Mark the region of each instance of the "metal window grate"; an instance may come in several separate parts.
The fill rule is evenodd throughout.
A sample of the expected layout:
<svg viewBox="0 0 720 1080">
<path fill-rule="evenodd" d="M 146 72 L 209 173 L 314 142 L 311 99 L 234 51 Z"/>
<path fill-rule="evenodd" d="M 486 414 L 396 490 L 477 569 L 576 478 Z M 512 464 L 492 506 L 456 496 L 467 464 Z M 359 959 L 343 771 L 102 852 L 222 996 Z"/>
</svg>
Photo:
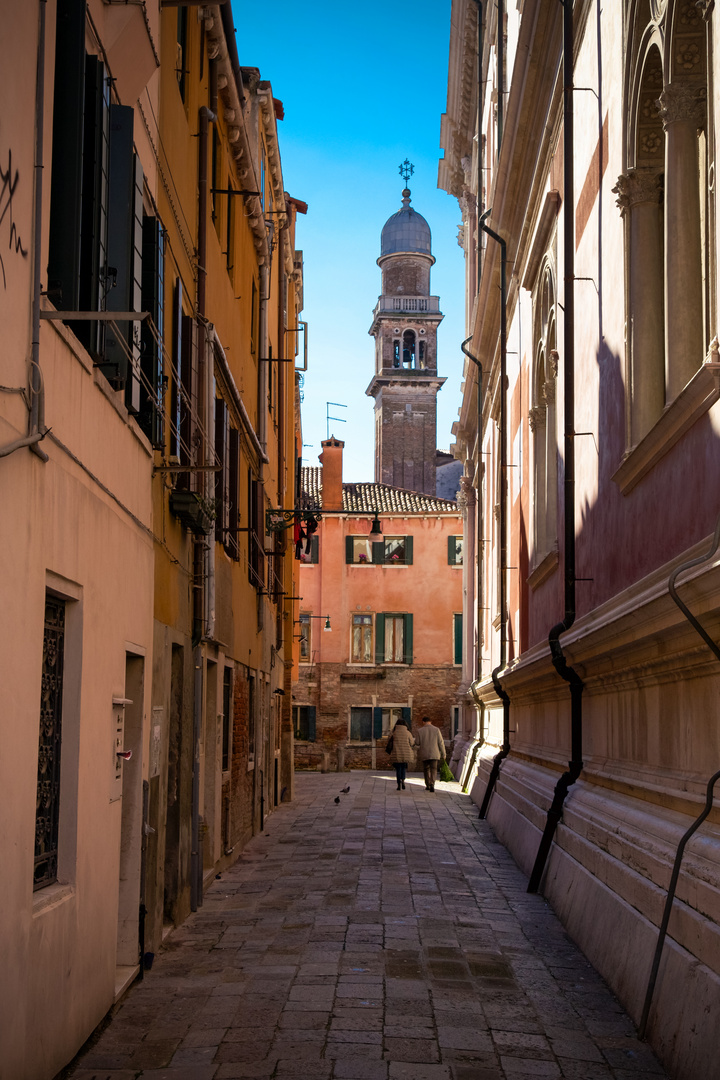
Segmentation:
<svg viewBox="0 0 720 1080">
<path fill-rule="evenodd" d="M 34 869 L 34 891 L 57 881 L 60 772 L 65 615 L 65 603 L 49 595 L 46 598 L 40 719 Z"/>
</svg>

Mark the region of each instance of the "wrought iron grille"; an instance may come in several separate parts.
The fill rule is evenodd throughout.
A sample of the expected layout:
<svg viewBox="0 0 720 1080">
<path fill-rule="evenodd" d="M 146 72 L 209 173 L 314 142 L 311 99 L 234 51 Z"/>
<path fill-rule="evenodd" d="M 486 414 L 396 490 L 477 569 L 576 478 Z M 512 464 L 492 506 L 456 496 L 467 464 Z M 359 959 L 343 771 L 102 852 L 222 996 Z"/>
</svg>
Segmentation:
<svg viewBox="0 0 720 1080">
<path fill-rule="evenodd" d="M 57 881 L 61 735 L 65 616 L 65 603 L 49 595 L 46 597 L 41 694 L 35 842 L 34 873 L 34 891 Z"/>
</svg>

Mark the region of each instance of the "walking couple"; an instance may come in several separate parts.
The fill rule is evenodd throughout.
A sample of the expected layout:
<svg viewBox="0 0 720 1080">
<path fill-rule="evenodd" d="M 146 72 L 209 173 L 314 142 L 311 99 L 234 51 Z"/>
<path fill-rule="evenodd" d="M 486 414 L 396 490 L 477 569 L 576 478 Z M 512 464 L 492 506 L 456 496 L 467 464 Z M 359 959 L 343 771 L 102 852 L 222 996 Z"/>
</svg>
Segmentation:
<svg viewBox="0 0 720 1080">
<path fill-rule="evenodd" d="M 388 751 L 396 772 L 398 790 L 405 789 L 405 781 L 407 766 L 412 763 L 414 756 L 413 750 L 417 747 L 422 762 L 426 789 L 432 793 L 435 789 L 438 761 L 446 758 L 444 741 L 438 728 L 433 725 L 428 717 L 423 717 L 422 724 L 414 739 L 404 719 L 398 719 L 391 735 L 392 745 Z"/>
</svg>

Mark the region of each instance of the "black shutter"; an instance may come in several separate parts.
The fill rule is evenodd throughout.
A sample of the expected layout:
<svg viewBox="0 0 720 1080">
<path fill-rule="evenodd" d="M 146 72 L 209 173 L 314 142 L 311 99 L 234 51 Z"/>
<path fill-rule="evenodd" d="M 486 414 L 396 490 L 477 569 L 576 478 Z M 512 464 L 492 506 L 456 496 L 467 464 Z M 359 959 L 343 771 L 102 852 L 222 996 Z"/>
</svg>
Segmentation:
<svg viewBox="0 0 720 1080">
<path fill-rule="evenodd" d="M 373 541 L 372 546 L 372 560 L 373 564 L 383 565 L 385 562 L 385 541 L 384 540 L 377 542 Z"/>
<path fill-rule="evenodd" d="M 226 444 L 226 430 L 227 408 L 225 401 L 221 398 L 215 398 L 215 455 L 221 467 L 219 472 L 215 473 L 215 502 L 216 506 L 215 529 L 215 540 L 220 543 L 225 543 L 226 536 L 225 531 L 228 526 L 226 510 L 226 499 L 225 492 L 227 467 L 225 458 Z"/>
<path fill-rule="evenodd" d="M 375 663 L 380 664 L 384 663 L 385 641 L 385 614 L 377 614 L 375 617 Z"/>
<path fill-rule="evenodd" d="M 105 309 L 107 261 L 107 239 L 110 90 L 103 63 L 96 56 L 87 56 L 85 63 L 85 86 L 80 257 L 79 307 L 80 311 L 95 311 Z M 97 321 L 71 324 L 75 333 L 95 359 L 99 359 L 103 353 L 104 327 Z M 113 381 L 112 371 L 108 377 Z"/>
<path fill-rule="evenodd" d="M 154 447 L 162 448 L 164 444 L 163 381 L 163 357 L 159 342 L 163 341 L 164 267 L 164 231 L 158 218 L 147 214 L 143 220 L 142 272 L 141 287 L 141 309 L 150 313 L 150 320 L 141 325 L 141 368 L 143 376 L 141 395 L 140 425 Z M 154 334 L 150 321 L 155 329 Z"/>
<path fill-rule="evenodd" d="M 373 707 L 373 736 L 375 740 L 382 739 L 382 707 Z"/>
<path fill-rule="evenodd" d="M 316 741 L 316 706 L 307 706 L 307 741 Z"/>
<path fill-rule="evenodd" d="M 239 431 L 233 427 L 229 427 L 229 433 L 227 456 L 227 478 L 226 494 L 228 510 L 228 533 L 226 546 L 229 554 L 235 560 L 239 559 L 239 535 L 238 531 L 240 518 L 239 505 L 239 484 L 240 444 Z"/>
<path fill-rule="evenodd" d="M 196 459 L 195 435 L 197 407 L 197 326 L 193 316 L 182 314 L 181 319 L 181 350 L 182 362 L 179 374 L 182 391 L 180 406 L 180 464 L 188 468 L 187 472 L 179 474 L 177 487 L 195 491 L 196 474 L 191 471 Z"/>
<path fill-rule="evenodd" d="M 143 185 L 142 169 L 134 152 L 133 131 L 134 110 L 129 106 L 111 105 L 110 112 L 109 202 L 107 254 L 107 288 L 106 307 L 108 311 L 140 311 L 141 292 Z M 130 412 L 139 413 L 141 405 L 139 372 L 140 334 L 139 324 L 122 322 L 107 328 L 103 367 L 109 369 L 109 376 L 116 386 L 125 386 L 125 403 Z"/>
<path fill-rule="evenodd" d="M 179 464 L 180 458 L 181 402 L 181 389 L 183 360 L 182 347 L 182 319 L 183 315 L 182 298 L 182 282 L 179 276 L 176 280 L 173 301 L 173 322 L 171 334 L 172 346 L 172 361 L 174 368 L 172 375 L 171 397 L 170 436 L 170 454 Z"/>
<path fill-rule="evenodd" d="M 453 617 L 454 627 L 454 665 L 462 665 L 462 628 L 463 618 L 462 613 L 455 613 Z"/>
<path fill-rule="evenodd" d="M 85 0 L 58 0 L 56 11 L 56 32 L 53 113 L 52 175 L 49 232 L 48 272 L 48 296 L 55 306 L 62 310 L 79 310 L 79 299 L 84 96 L 85 92 L 85 31 L 86 13 Z"/>
<path fill-rule="evenodd" d="M 411 565 L 413 562 L 413 536 L 407 536 L 404 538 L 405 556 L 405 565 Z"/>
<path fill-rule="evenodd" d="M 407 664 L 412 664 L 413 660 L 413 614 L 406 614 L 404 617 L 404 655 L 403 662 Z"/>
<path fill-rule="evenodd" d="M 346 564 L 352 564 L 354 560 L 354 538 L 351 536 L 346 536 L 345 540 L 346 552 Z"/>
</svg>

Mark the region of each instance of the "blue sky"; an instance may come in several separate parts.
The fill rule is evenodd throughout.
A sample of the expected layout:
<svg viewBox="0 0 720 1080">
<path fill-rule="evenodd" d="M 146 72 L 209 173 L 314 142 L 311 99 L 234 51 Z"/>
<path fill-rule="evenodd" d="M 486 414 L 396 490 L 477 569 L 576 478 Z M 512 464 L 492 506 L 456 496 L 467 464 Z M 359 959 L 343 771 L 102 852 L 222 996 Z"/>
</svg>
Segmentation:
<svg viewBox="0 0 720 1080">
<path fill-rule="evenodd" d="M 461 213 L 455 199 L 437 189 L 440 119 L 446 105 L 450 0 L 422 0 L 414 3 L 372 0 L 351 5 L 315 0 L 304 3 L 276 0 L 268 5 L 233 2 L 240 65 L 258 67 L 284 105 L 285 119 L 278 124 L 285 189 L 309 205 L 308 217 L 298 216 L 296 244 L 304 253 L 305 287 L 304 319 L 309 323 L 309 367 L 303 385 L 303 464 L 316 465 L 322 439 L 327 438 L 327 402 L 341 403 L 328 408 L 331 416 L 330 433 L 345 441 L 344 480 L 374 480 L 374 400 L 364 394 L 374 371 L 374 341 L 367 333 L 380 289 L 380 232 L 386 220 L 400 208 L 403 183 L 397 168 L 407 156 L 416 168 L 410 183 L 413 206 L 431 226 L 435 261 L 430 284 L 445 317 L 438 331 L 438 369 L 448 379 L 438 397 L 437 446 L 448 449 L 459 404 L 464 330 L 463 257 L 456 238 Z"/>
</svg>

